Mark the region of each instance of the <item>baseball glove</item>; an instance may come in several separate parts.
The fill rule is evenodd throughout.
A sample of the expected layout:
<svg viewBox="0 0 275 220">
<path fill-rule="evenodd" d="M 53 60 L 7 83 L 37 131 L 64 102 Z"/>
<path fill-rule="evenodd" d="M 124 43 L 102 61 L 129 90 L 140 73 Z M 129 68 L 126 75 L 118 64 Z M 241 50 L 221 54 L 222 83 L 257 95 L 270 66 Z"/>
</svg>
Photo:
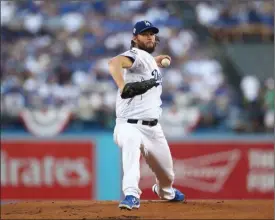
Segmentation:
<svg viewBox="0 0 275 220">
<path fill-rule="evenodd" d="M 125 85 L 121 94 L 121 97 L 122 99 L 133 98 L 134 96 L 143 94 L 155 86 L 156 87 L 160 84 L 154 79 L 149 79 L 151 80 L 146 80 L 139 82 L 134 82 L 125 84 Z"/>
</svg>

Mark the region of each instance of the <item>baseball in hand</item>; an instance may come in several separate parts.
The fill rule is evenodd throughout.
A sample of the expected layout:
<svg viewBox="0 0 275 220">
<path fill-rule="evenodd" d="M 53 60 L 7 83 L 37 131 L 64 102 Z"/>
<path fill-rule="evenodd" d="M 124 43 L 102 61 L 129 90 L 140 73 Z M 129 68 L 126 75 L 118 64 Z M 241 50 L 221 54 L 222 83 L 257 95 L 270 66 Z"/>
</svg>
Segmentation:
<svg viewBox="0 0 275 220">
<path fill-rule="evenodd" d="M 161 60 L 161 65 L 164 67 L 168 67 L 170 64 L 170 60 L 167 58 L 165 58 Z"/>
</svg>

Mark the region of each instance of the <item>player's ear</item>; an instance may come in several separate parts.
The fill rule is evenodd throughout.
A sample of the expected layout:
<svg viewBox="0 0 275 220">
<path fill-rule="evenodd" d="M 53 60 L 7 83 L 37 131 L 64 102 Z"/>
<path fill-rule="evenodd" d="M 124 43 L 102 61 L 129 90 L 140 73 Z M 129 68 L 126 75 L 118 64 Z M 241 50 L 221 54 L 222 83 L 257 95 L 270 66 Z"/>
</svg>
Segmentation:
<svg viewBox="0 0 275 220">
<path fill-rule="evenodd" d="M 131 41 L 131 48 L 135 47 L 136 45 L 136 40 L 137 42 L 136 38 L 137 40 L 136 36 L 134 36 Z"/>
<path fill-rule="evenodd" d="M 135 43 L 137 43 L 137 36 L 133 36 L 132 41 Z"/>
</svg>

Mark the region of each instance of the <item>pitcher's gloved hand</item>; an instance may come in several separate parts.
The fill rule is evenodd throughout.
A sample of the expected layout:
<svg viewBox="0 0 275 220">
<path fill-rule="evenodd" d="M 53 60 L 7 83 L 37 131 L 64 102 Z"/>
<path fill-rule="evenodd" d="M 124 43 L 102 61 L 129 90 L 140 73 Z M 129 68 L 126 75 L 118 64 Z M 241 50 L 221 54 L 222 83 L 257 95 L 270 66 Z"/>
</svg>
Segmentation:
<svg viewBox="0 0 275 220">
<path fill-rule="evenodd" d="M 149 79 L 151 80 L 146 80 L 139 82 L 134 82 L 125 84 L 125 85 L 121 94 L 121 97 L 122 99 L 133 98 L 134 96 L 143 94 L 155 86 L 157 87 L 160 84 L 154 79 Z"/>
</svg>

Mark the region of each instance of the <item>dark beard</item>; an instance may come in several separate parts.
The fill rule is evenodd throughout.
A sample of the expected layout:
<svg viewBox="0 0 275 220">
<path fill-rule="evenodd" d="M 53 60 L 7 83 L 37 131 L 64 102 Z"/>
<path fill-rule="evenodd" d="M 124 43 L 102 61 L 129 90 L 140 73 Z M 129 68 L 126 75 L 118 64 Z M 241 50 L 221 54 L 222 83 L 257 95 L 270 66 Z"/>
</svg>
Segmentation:
<svg viewBox="0 0 275 220">
<path fill-rule="evenodd" d="M 138 48 L 147 52 L 150 54 L 152 54 L 155 50 L 156 46 L 156 42 L 153 47 L 148 48 L 144 43 L 138 41 L 137 44 L 137 46 Z"/>
</svg>

